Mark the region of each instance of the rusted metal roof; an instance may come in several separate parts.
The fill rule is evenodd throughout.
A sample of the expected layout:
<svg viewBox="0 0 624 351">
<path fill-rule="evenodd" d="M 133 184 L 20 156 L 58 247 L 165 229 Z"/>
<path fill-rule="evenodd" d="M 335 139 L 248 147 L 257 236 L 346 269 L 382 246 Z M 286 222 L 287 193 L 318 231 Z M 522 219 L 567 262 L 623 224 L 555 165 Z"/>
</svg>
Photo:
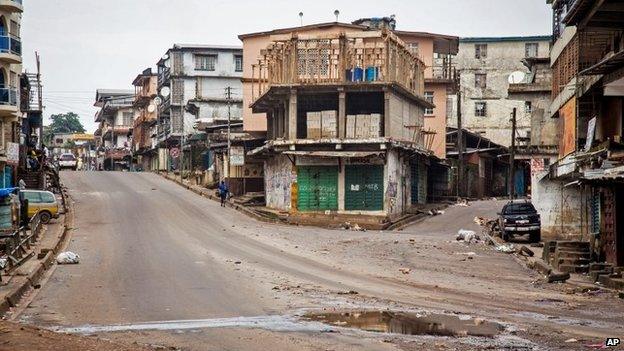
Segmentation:
<svg viewBox="0 0 624 351">
<path fill-rule="evenodd" d="M 302 156 L 325 157 L 334 157 L 353 158 L 357 158 L 373 156 L 378 155 L 385 155 L 385 151 L 322 151 L 285 151 L 281 154 Z"/>
</svg>

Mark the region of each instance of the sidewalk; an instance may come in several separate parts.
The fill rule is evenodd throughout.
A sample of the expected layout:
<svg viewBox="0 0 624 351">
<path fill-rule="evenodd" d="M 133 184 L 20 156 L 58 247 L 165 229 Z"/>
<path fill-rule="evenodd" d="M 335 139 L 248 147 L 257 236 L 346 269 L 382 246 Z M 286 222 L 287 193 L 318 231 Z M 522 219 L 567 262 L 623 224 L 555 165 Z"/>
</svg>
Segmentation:
<svg viewBox="0 0 624 351">
<path fill-rule="evenodd" d="M 225 206 L 232 208 L 253 218 L 263 222 L 320 227 L 327 228 L 344 228 L 346 224 L 368 230 L 399 230 L 411 224 L 416 223 L 426 218 L 430 217 L 429 211 L 434 210 L 440 210 L 446 208 L 447 204 L 428 204 L 401 217 L 392 221 L 388 221 L 386 217 L 378 216 L 370 216 L 339 214 L 333 213 L 328 215 L 323 213 L 291 213 L 283 211 L 279 211 L 265 207 L 259 206 L 247 206 L 236 203 L 232 201 L 227 201 Z M 156 173 L 167 179 L 176 183 L 197 194 L 215 201 L 220 202 L 219 198 L 216 194 L 214 189 L 208 189 L 204 187 L 191 184 L 187 181 L 181 182 L 180 177 L 169 173 Z"/>
<path fill-rule="evenodd" d="M 0 316 L 6 315 L 13 308 L 18 306 L 20 299 L 32 288 L 36 289 L 40 288 L 40 282 L 45 272 L 51 268 L 57 255 L 63 246 L 67 234 L 69 229 L 68 224 L 72 222 L 73 211 L 70 204 L 68 204 L 68 211 L 57 219 L 53 220 L 46 226 L 37 242 L 33 245 L 31 249 L 33 253 L 32 257 L 17 268 L 10 275 L 3 275 L 3 281 L 0 287 Z"/>
</svg>

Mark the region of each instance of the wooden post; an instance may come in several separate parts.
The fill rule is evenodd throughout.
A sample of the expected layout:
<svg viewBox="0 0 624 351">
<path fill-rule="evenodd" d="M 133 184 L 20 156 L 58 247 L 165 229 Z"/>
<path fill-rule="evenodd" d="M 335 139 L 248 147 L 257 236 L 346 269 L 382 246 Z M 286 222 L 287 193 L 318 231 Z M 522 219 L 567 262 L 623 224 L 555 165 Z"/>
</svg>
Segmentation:
<svg viewBox="0 0 624 351">
<path fill-rule="evenodd" d="M 511 119 L 512 124 L 511 143 L 510 154 L 509 177 L 509 196 L 512 201 L 515 197 L 515 184 L 514 180 L 515 174 L 515 146 L 516 124 L 516 108 L 513 108 Z"/>
<path fill-rule="evenodd" d="M 464 155 L 463 134 L 461 102 L 462 97 L 460 79 L 458 75 L 456 84 L 457 92 L 457 127 L 458 129 L 456 146 L 458 151 L 458 165 L 457 188 L 457 198 L 461 197 L 465 194 L 464 191 L 466 189 L 464 179 Z"/>
</svg>

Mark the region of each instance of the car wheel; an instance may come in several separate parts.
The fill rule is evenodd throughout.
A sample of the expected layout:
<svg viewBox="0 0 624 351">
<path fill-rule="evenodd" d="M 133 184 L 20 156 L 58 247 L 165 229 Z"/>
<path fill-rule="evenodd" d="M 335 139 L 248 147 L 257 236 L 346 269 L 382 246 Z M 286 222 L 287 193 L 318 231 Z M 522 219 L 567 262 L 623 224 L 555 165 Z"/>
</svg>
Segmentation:
<svg viewBox="0 0 624 351">
<path fill-rule="evenodd" d="M 510 240 L 510 234 L 503 230 L 502 232 L 501 230 L 501 236 L 503 240 L 507 242 L 508 241 Z"/>
<path fill-rule="evenodd" d="M 47 224 L 50 222 L 51 218 L 51 214 L 48 212 L 41 212 L 39 215 L 42 223 Z"/>
<path fill-rule="evenodd" d="M 540 242 L 541 238 L 541 234 L 540 231 L 530 232 L 530 241 L 534 243 L 539 242 Z"/>
</svg>

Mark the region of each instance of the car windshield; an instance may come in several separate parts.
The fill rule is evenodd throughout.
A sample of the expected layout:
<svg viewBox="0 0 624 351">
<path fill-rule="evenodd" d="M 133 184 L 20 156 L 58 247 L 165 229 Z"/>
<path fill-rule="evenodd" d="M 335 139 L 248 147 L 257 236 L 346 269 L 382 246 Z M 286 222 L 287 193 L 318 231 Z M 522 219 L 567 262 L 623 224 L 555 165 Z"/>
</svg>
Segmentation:
<svg viewBox="0 0 624 351">
<path fill-rule="evenodd" d="M 71 154 L 63 154 L 65 155 L 61 155 L 60 160 L 63 161 L 71 161 L 75 160 L 75 156 Z"/>
<path fill-rule="evenodd" d="M 504 212 L 506 214 L 517 214 L 536 213 L 536 209 L 534 207 L 531 203 L 513 203 L 507 205 Z"/>
</svg>

